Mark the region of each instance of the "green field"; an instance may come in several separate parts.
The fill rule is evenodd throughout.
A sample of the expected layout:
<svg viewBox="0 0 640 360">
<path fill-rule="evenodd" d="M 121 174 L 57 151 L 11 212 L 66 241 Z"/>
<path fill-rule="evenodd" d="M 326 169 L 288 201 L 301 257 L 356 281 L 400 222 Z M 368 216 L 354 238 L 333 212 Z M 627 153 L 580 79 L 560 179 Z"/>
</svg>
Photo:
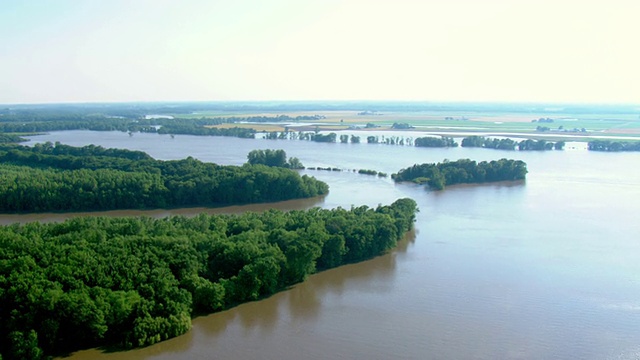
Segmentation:
<svg viewBox="0 0 640 360">
<path fill-rule="evenodd" d="M 562 114 L 512 112 L 448 111 L 422 111 L 382 112 L 374 114 L 358 115 L 358 111 L 317 111 L 309 110 L 307 111 L 277 111 L 235 112 L 203 111 L 190 114 L 174 114 L 179 118 L 202 118 L 266 116 L 271 117 L 286 115 L 293 117 L 299 116 L 322 115 L 324 119 L 311 121 L 304 120 L 296 121 L 300 125 L 307 123 L 311 126 L 318 124 L 320 130 L 329 131 L 340 131 L 350 126 L 363 127 L 369 123 L 379 127 L 374 130 L 389 130 L 394 123 L 406 123 L 414 127 L 414 131 L 422 131 L 430 133 L 446 132 L 481 133 L 516 133 L 523 137 L 545 138 L 560 134 L 586 140 L 591 136 L 613 136 L 640 137 L 640 116 L 636 113 L 579 113 L 575 114 L 563 112 Z M 275 131 L 282 130 L 284 126 L 270 125 L 241 124 L 242 127 L 252 127 L 260 131 Z M 554 122 L 532 122 L 541 118 L 551 118 Z M 543 132 L 536 130 L 538 126 L 551 129 Z"/>
</svg>

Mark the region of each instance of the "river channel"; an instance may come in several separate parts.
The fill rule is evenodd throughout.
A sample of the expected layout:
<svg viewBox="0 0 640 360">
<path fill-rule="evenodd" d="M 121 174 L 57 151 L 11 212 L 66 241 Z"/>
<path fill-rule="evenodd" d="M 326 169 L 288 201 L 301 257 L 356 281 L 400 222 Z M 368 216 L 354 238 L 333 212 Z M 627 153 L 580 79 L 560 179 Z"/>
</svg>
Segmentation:
<svg viewBox="0 0 640 360">
<path fill-rule="evenodd" d="M 526 152 L 460 148 L 432 149 L 390 145 L 317 143 L 299 141 L 137 134 L 114 132 L 66 131 L 31 137 L 30 143 L 49 141 L 79 146 L 88 144 L 142 150 L 159 159 L 180 159 L 188 156 L 215 163 L 238 165 L 245 162 L 247 153 L 254 149 L 283 149 L 309 167 L 334 167 L 347 170 L 368 169 L 392 173 L 417 163 L 468 158 L 479 161 L 503 158 L 523 159 L 528 165 L 527 181 L 476 186 L 455 186 L 436 193 L 411 184 L 395 184 L 389 179 L 348 172 L 302 171 L 330 184 L 330 195 L 320 198 L 246 207 L 113 212 L 96 214 L 165 216 L 173 214 L 191 215 L 200 211 L 221 212 L 258 211 L 266 208 L 301 209 L 318 206 L 327 208 L 387 204 L 402 196 L 414 198 L 420 207 L 414 231 L 391 253 L 362 263 L 345 266 L 311 276 L 306 282 L 263 300 L 244 304 L 230 310 L 194 319 L 191 332 L 157 345 L 131 351 L 110 353 L 95 348 L 71 354 L 70 359 L 508 359 L 638 359 L 640 355 L 640 197 L 640 153 L 598 153 L 581 150 Z M 1 222 L 58 221 L 75 214 L 1 215 Z"/>
</svg>

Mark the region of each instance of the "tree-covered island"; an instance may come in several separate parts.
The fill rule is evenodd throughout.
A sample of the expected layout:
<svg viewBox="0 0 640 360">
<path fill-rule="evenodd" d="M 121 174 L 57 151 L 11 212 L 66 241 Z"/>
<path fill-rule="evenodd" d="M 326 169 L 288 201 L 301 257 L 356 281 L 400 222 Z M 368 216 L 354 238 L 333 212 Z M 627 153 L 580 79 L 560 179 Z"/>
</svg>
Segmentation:
<svg viewBox="0 0 640 360">
<path fill-rule="evenodd" d="M 532 151 L 555 150 L 563 150 L 565 145 L 565 141 L 552 142 L 544 140 L 538 140 L 528 139 L 517 142 L 509 138 L 498 139 L 496 138 L 487 138 L 480 136 L 470 136 L 464 138 L 461 143 L 461 147 L 477 147 L 490 149 L 507 150 L 515 150 L 516 148 L 521 151 Z"/>
<path fill-rule="evenodd" d="M 495 161 L 485 162 L 487 161 L 478 162 L 467 159 L 461 159 L 456 161 L 444 161 L 440 163 L 433 163 L 417 164 L 401 170 L 397 174 L 392 174 L 392 178 L 397 182 L 408 181 L 412 181 L 421 184 L 426 183 L 431 189 L 438 190 L 442 190 L 448 185 L 472 183 L 481 183 L 503 181 L 509 181 L 525 179 L 527 172 L 526 163 L 519 160 L 514 160 L 502 159 Z"/>
<path fill-rule="evenodd" d="M 311 177 L 299 174 L 291 169 L 261 165 L 223 166 L 211 163 L 205 163 L 190 157 L 182 160 L 164 161 L 154 159 L 144 152 L 116 149 L 108 149 L 92 145 L 79 148 L 61 144 L 44 143 L 31 147 L 11 145 L 0 146 L 0 212 L 84 211 L 199 206 L 219 206 L 229 204 L 269 202 L 318 196 L 328 193 L 328 185 Z"/>
<path fill-rule="evenodd" d="M 614 152 L 640 151 L 640 141 L 621 141 L 599 140 L 593 140 L 588 143 L 588 150 L 591 151 Z"/>
<path fill-rule="evenodd" d="M 399 199 L 390 205 L 371 208 L 364 206 L 345 209 L 296 211 L 284 212 L 275 210 L 239 215 L 200 215 L 194 218 L 174 217 L 164 219 L 92 217 L 71 219 L 61 223 L 0 226 L 0 355 L 7 359 L 39 359 L 49 355 L 60 355 L 79 349 L 99 346 L 136 347 L 149 345 L 188 332 L 193 315 L 219 311 L 243 302 L 259 299 L 301 281 L 314 272 L 377 256 L 394 247 L 412 226 L 417 208 L 412 199 Z"/>
</svg>

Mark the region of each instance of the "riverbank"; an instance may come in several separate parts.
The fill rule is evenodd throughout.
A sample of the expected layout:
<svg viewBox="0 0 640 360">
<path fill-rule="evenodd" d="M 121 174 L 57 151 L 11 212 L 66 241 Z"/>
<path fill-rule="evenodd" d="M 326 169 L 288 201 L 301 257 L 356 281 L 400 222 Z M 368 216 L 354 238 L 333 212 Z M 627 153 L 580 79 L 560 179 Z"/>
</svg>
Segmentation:
<svg viewBox="0 0 640 360">
<path fill-rule="evenodd" d="M 203 213 L 208 215 L 219 214 L 240 214 L 246 212 L 261 212 L 269 209 L 273 209 L 285 211 L 296 210 L 302 210 L 322 204 L 326 195 L 310 198 L 300 199 L 269 203 L 238 205 L 218 207 L 193 207 L 169 209 L 133 210 L 118 210 L 87 212 L 41 213 L 17 214 L 0 214 L 0 225 L 23 224 L 31 222 L 50 223 L 56 223 L 78 217 L 92 217 L 96 216 L 119 217 L 135 217 L 142 216 L 157 219 L 173 216 L 181 216 L 192 217 Z"/>
<path fill-rule="evenodd" d="M 464 158 L 482 162 L 508 156 L 525 161 L 530 172 L 526 182 L 510 185 L 453 186 L 444 191 L 428 191 L 414 184 L 395 184 L 391 179 L 360 175 L 352 172 L 303 171 L 331 185 L 331 192 L 314 206 L 329 208 L 385 204 L 406 196 L 418 201 L 415 241 L 410 242 L 407 251 L 395 251 L 369 261 L 323 272 L 285 292 L 220 313 L 195 319 L 193 329 L 183 336 L 139 350 L 113 353 L 91 352 L 77 359 L 122 359 L 185 360 L 214 358 L 224 360 L 363 358 L 382 360 L 403 354 L 406 359 L 421 359 L 426 353 L 438 358 L 485 359 L 508 358 L 603 359 L 632 358 L 638 348 L 640 313 L 629 310 L 636 308 L 640 293 L 637 235 L 640 225 L 634 217 L 640 210 L 640 173 L 628 165 L 640 162 L 640 153 L 612 153 L 573 151 L 524 152 L 470 148 L 420 148 L 405 146 L 335 144 L 295 141 L 272 142 L 260 140 L 178 135 L 173 139 L 168 136 L 114 132 L 66 131 L 31 138 L 30 144 L 49 141 L 79 146 L 90 144 L 142 150 L 159 159 L 179 159 L 188 156 L 215 163 L 240 165 L 246 161 L 246 153 L 257 148 L 281 148 L 310 167 L 365 168 L 391 173 L 412 164 Z"/>
</svg>

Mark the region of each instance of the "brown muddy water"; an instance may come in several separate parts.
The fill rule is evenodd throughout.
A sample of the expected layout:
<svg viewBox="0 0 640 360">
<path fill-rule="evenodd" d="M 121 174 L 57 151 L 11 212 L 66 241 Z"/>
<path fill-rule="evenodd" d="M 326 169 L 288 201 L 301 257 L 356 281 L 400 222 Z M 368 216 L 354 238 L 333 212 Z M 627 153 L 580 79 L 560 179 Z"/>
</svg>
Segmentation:
<svg viewBox="0 0 640 360">
<path fill-rule="evenodd" d="M 636 217 L 640 212 L 640 154 L 608 154 L 583 151 L 517 152 L 465 148 L 437 149 L 361 144 L 335 144 L 184 136 L 168 137 L 150 134 L 79 132 L 58 132 L 32 138 L 32 142 L 57 141 L 72 145 L 92 144 L 142 150 L 159 159 L 177 159 L 189 156 L 222 164 L 242 164 L 251 149 L 284 149 L 288 155 L 297 157 L 307 166 L 338 167 L 344 169 L 370 169 L 392 173 L 417 163 L 468 158 L 480 161 L 507 157 L 526 161 L 530 172 L 526 182 L 454 187 L 435 193 L 411 184 L 394 184 L 391 180 L 348 172 L 304 171 L 328 183 L 331 189 L 327 197 L 275 204 L 283 209 L 387 204 L 400 197 L 415 198 L 420 208 L 414 231 L 395 251 L 377 258 L 313 275 L 305 282 L 266 299 L 195 319 L 190 333 L 153 346 L 132 351 L 108 353 L 96 348 L 71 354 L 70 359 L 500 359 L 638 359 L 640 355 L 640 224 Z M 60 220 L 56 215 L 2 216 L 1 221 Z M 171 211 L 152 211 L 144 215 L 161 216 L 175 214 Z M 255 212 L 272 205 L 262 204 L 247 208 Z M 174 211 L 189 215 L 202 209 L 185 209 Z M 140 212 L 111 212 L 115 215 L 136 215 Z M 246 208 L 213 210 L 235 212 Z"/>
</svg>

